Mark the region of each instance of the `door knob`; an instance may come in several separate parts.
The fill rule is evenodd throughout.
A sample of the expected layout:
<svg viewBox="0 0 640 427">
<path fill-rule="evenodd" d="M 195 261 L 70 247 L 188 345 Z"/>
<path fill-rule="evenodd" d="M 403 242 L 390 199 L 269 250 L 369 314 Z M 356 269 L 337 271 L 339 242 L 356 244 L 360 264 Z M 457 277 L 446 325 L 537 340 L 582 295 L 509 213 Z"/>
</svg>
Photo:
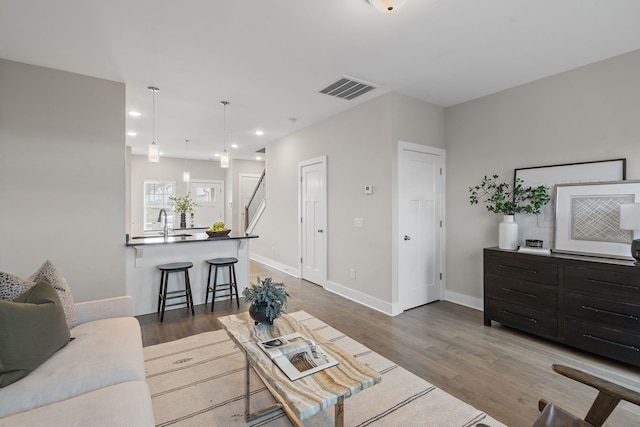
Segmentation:
<svg viewBox="0 0 640 427">
<path fill-rule="evenodd" d="M 323 233 L 323 229 L 318 229 L 317 232 L 319 233 Z"/>
<path fill-rule="evenodd" d="M 407 235 L 404 235 L 404 240 L 407 241 L 411 239 L 411 237 Z"/>
</svg>

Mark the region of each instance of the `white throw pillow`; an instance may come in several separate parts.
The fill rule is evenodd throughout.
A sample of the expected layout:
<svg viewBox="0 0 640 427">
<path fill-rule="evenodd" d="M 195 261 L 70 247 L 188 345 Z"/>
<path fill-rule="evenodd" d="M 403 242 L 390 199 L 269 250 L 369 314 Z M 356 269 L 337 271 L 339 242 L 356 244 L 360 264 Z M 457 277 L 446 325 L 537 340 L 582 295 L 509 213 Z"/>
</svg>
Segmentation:
<svg viewBox="0 0 640 427">
<path fill-rule="evenodd" d="M 74 300 L 69 286 L 66 280 L 54 265 L 48 260 L 28 279 L 35 283 L 34 284 L 45 278 L 56 290 L 63 306 L 66 320 L 69 329 L 73 328 L 77 324 L 77 320 Z"/>
</svg>

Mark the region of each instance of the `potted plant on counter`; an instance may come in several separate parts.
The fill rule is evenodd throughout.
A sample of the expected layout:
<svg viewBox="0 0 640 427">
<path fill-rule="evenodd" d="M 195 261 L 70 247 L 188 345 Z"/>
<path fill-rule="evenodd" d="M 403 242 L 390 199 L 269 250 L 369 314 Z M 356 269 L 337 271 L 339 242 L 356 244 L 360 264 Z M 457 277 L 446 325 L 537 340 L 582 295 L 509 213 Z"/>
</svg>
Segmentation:
<svg viewBox="0 0 640 427">
<path fill-rule="evenodd" d="M 289 295 L 285 289 L 285 284 L 280 282 L 273 282 L 271 276 L 261 281 L 260 277 L 257 277 L 257 283 L 253 284 L 243 290 L 243 295 L 245 298 L 245 303 L 252 303 L 249 310 L 250 315 L 256 324 L 263 323 L 273 324 L 273 320 L 279 317 L 284 313 L 283 308 L 286 307 Z"/>
<path fill-rule="evenodd" d="M 169 198 L 173 204 L 174 213 L 180 215 L 180 228 L 186 228 L 186 213 L 193 213 L 197 207 L 201 206 L 192 199 L 189 192 L 185 196 L 181 197 L 174 197 L 170 196 Z"/>
<path fill-rule="evenodd" d="M 487 210 L 493 213 L 504 215 L 499 227 L 499 247 L 503 249 L 517 249 L 518 226 L 514 219 L 515 213 L 539 214 L 542 207 L 550 201 L 549 188 L 543 185 L 536 187 L 525 187 L 522 179 L 516 178 L 513 185 L 505 182 L 497 182 L 499 176 L 495 174 L 490 177 L 485 175 L 481 183 L 473 187 L 469 187 L 470 202 L 473 206 L 481 201 L 485 203 Z"/>
</svg>

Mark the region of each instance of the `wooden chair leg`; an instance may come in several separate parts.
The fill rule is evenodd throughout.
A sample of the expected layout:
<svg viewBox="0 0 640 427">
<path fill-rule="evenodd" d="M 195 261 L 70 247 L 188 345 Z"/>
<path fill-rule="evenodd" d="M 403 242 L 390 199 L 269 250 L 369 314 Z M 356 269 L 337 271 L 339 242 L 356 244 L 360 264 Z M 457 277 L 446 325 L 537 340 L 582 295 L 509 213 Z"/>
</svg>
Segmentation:
<svg viewBox="0 0 640 427">
<path fill-rule="evenodd" d="M 616 407 L 621 400 L 601 391 L 596 398 L 584 420 L 596 427 L 599 427 L 603 425 L 605 421 Z"/>
</svg>

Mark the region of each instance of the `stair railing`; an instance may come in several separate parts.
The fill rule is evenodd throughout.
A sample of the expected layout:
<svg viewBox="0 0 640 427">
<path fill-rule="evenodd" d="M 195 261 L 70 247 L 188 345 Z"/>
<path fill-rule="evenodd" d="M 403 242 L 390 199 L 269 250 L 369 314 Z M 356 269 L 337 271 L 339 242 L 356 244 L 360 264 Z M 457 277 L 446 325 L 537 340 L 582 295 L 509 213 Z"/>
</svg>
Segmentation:
<svg viewBox="0 0 640 427">
<path fill-rule="evenodd" d="M 245 209 L 245 213 L 244 217 L 245 221 L 244 227 L 245 229 L 245 233 L 251 233 L 266 206 L 266 170 L 263 172 Z"/>
</svg>

